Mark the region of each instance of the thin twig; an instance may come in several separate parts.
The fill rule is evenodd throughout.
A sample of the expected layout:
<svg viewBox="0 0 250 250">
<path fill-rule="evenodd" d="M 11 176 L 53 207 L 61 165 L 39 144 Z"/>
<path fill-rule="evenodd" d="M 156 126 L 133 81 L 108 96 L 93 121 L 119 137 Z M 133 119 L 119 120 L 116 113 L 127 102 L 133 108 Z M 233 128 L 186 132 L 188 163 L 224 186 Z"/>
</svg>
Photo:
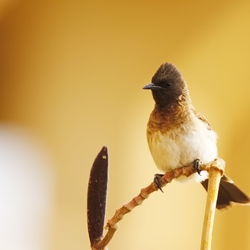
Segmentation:
<svg viewBox="0 0 250 250">
<path fill-rule="evenodd" d="M 158 188 L 153 181 L 151 184 L 141 190 L 140 193 L 129 202 L 117 210 L 116 211 L 113 217 L 107 222 L 106 229 L 108 230 L 106 234 L 103 238 L 103 239 L 99 241 L 93 245 L 93 249 L 101 249 L 105 248 L 112 238 L 117 229 L 117 224 L 121 219 L 122 221 L 123 216 L 139 205 L 153 192 L 157 191 L 159 189 Z M 190 165 L 179 168 L 174 169 L 166 173 L 165 174 L 165 175 L 161 177 L 160 182 L 161 187 L 162 187 L 171 182 L 172 180 L 181 176 L 185 176 L 187 177 L 193 174 L 198 170 L 194 169 L 193 164 L 190 164 Z M 211 165 L 212 166 L 217 167 L 217 161 L 212 162 L 207 164 L 203 164 L 200 166 L 200 170 L 204 170 L 208 171 Z"/>
<path fill-rule="evenodd" d="M 212 240 L 212 236 L 216 206 L 217 199 L 219 188 L 221 177 L 222 177 L 225 164 L 223 160 L 221 159 L 216 161 L 211 166 L 209 170 L 209 174 L 208 189 L 206 207 L 203 225 L 203 227 L 201 245 L 201 250 L 210 250 L 211 248 Z"/>
</svg>

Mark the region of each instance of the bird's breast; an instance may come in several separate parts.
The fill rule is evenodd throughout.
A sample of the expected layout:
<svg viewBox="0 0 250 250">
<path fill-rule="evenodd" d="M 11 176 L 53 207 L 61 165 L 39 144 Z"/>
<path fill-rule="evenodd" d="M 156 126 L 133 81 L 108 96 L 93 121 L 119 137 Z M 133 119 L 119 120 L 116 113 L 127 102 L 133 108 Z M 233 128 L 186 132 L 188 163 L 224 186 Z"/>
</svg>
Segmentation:
<svg viewBox="0 0 250 250">
<path fill-rule="evenodd" d="M 152 131 L 151 132 L 149 128 L 147 132 L 147 137 L 150 150 L 153 158 L 158 168 L 164 172 L 165 172 L 178 167 L 184 166 L 191 163 L 196 159 L 200 159 L 203 163 L 207 163 L 215 159 L 217 155 L 216 135 L 214 131 L 208 129 L 206 125 L 203 121 L 197 120 L 195 123 L 183 125 L 165 132 L 157 131 Z"/>
</svg>

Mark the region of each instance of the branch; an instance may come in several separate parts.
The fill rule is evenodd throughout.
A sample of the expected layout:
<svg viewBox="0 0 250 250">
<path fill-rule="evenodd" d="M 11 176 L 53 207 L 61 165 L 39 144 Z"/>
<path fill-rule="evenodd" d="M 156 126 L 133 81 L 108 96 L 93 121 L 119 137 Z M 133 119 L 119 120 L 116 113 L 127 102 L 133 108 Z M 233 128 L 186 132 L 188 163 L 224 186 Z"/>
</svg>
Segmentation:
<svg viewBox="0 0 250 250">
<path fill-rule="evenodd" d="M 202 235 L 201 246 L 200 250 L 209 250 L 211 249 L 212 237 L 215 213 L 216 209 L 216 205 L 218 194 L 220 183 L 221 178 L 223 174 L 223 171 L 225 166 L 225 162 L 221 159 L 215 161 L 213 165 L 210 166 L 209 172 L 208 191 L 206 205 L 205 214 L 204 218 Z"/>
<path fill-rule="evenodd" d="M 92 246 L 93 248 L 98 250 L 100 249 L 104 249 L 108 244 L 117 230 L 117 223 L 122 219 L 124 215 L 130 212 L 136 207 L 142 203 L 151 193 L 156 191 L 159 189 L 158 188 L 153 181 L 151 184 L 141 190 L 140 193 L 136 196 L 130 201 L 117 210 L 116 211 L 113 217 L 110 220 L 109 219 L 105 228 L 108 230 L 106 234 L 103 239 L 97 242 Z M 181 176 L 185 176 L 187 177 L 193 174 L 198 170 L 194 169 L 193 164 L 190 164 L 190 165 L 174 169 L 166 173 L 161 177 L 160 182 L 161 187 L 163 187 L 167 184 L 171 182 L 172 180 Z M 207 164 L 202 164 L 200 167 L 200 171 L 204 170 L 209 171 L 210 167 L 217 168 L 218 168 L 217 160 L 214 161 Z"/>
</svg>

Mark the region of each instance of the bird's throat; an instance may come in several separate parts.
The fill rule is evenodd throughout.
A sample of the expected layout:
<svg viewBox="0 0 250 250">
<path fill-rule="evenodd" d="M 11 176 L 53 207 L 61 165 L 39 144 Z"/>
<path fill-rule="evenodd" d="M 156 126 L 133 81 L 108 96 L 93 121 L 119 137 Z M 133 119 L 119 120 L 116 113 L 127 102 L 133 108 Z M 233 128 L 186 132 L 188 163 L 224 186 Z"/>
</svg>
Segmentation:
<svg viewBox="0 0 250 250">
<path fill-rule="evenodd" d="M 148 129 L 151 130 L 159 130 L 163 132 L 165 132 L 173 128 L 173 127 L 177 127 L 191 119 L 190 118 L 190 114 L 192 111 L 191 105 L 190 101 L 183 97 L 178 98 L 180 99 L 174 101 L 163 103 L 158 104 L 156 102 L 155 107 L 151 114 L 148 125 Z"/>
</svg>

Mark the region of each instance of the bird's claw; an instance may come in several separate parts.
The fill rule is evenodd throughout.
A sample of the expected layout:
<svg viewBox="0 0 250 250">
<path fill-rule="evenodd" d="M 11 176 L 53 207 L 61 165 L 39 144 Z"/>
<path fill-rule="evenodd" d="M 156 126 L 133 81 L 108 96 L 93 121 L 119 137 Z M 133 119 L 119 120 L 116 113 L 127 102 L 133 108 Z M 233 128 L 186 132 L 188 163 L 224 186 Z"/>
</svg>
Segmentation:
<svg viewBox="0 0 250 250">
<path fill-rule="evenodd" d="M 155 174 L 154 181 L 153 181 L 157 188 L 162 192 L 164 191 L 162 190 L 160 180 L 163 175 L 164 174 Z"/>
<path fill-rule="evenodd" d="M 200 159 L 195 159 L 193 162 L 193 169 L 200 175 L 201 170 L 200 167 L 202 163 Z"/>
</svg>

